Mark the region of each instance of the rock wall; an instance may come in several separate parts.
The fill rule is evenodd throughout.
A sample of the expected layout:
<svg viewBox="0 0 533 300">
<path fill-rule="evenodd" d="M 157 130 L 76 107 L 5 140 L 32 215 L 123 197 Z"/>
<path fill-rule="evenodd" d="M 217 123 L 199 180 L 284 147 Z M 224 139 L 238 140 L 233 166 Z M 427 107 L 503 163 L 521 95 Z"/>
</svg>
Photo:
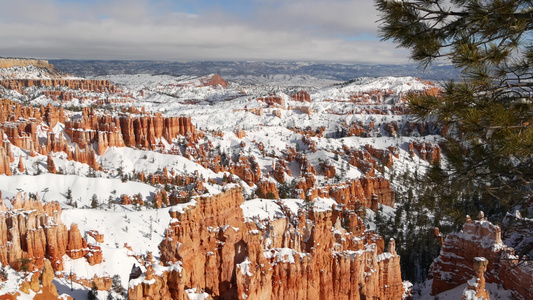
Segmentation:
<svg viewBox="0 0 533 300">
<path fill-rule="evenodd" d="M 205 292 L 215 299 L 366 299 L 400 299 L 403 291 L 400 273 L 399 257 L 394 250 L 394 240 L 390 244 L 389 252 L 383 252 L 383 240 L 372 232 L 350 233 L 340 226 L 342 215 L 341 211 L 309 212 L 309 219 L 304 211 L 294 216 L 287 207 L 282 206 L 285 216 L 275 220 L 256 220 L 245 223 L 240 206 L 244 201 L 240 188 L 235 188 L 211 197 L 199 197 L 189 203 L 178 206 L 170 211 L 172 219 L 159 248 L 164 269 L 155 272 L 147 270 L 146 274 L 131 280 L 128 294 L 130 299 L 165 299 L 168 290 L 173 299 L 186 299 L 186 290 L 194 288 Z"/>
<path fill-rule="evenodd" d="M 513 248 L 510 248 L 501 241 L 501 228 L 483 219 L 474 222 L 468 216 L 461 232 L 449 234 L 445 239 L 440 254 L 431 266 L 431 271 L 433 280 L 432 295 L 437 294 L 465 283 L 474 276 L 477 276 L 474 263 L 476 257 L 483 257 L 488 261 L 485 274 L 486 282 L 502 284 L 504 288 L 512 290 L 513 296 L 518 299 L 531 299 L 533 283 L 533 265 L 520 261 Z"/>
</svg>

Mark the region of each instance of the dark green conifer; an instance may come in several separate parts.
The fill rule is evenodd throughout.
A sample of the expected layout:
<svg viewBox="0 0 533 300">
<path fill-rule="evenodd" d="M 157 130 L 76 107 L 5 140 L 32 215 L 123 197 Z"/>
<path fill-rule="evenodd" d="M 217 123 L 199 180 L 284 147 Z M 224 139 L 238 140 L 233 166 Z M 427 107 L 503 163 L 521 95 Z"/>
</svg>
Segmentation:
<svg viewBox="0 0 533 300">
<path fill-rule="evenodd" d="M 376 0 L 376 6 L 381 13 L 380 30 L 383 39 L 397 42 L 400 47 L 411 49 L 411 58 L 426 68 L 436 62 L 449 62 L 462 72 L 462 76 L 456 80 L 444 83 L 442 91 L 439 95 L 427 94 L 411 95 L 409 104 L 412 112 L 422 118 L 431 118 L 438 121 L 447 131 L 445 135 L 446 141 L 442 145 L 449 162 L 445 171 L 434 170 L 429 177 L 440 182 L 442 190 L 437 193 L 457 202 L 449 204 L 471 209 L 475 201 L 479 206 L 483 204 L 481 199 L 491 199 L 486 210 L 503 211 L 508 207 L 524 201 L 531 193 L 531 183 L 533 179 L 533 37 L 533 5 L 531 1 L 521 0 L 410 0 Z"/>
</svg>

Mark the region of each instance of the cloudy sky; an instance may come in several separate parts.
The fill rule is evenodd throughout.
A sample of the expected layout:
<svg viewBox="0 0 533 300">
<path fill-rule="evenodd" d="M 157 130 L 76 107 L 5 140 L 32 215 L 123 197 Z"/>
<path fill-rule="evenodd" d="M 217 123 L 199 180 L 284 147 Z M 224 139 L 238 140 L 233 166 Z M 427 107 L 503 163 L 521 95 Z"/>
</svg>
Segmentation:
<svg viewBox="0 0 533 300">
<path fill-rule="evenodd" d="M 407 63 L 407 51 L 395 48 L 392 43 L 379 41 L 376 22 L 378 16 L 372 0 L 139 0 L 0 0 L 0 56 L 19 57 L 91 59 L 202 60 L 284 60 L 359 63 Z"/>
</svg>

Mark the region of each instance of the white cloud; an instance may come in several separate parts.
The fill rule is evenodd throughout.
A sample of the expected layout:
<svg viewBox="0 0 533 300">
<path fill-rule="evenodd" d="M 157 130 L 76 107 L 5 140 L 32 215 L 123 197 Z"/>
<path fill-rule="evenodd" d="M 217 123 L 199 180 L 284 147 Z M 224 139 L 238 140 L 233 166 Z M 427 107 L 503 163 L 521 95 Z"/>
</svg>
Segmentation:
<svg viewBox="0 0 533 300">
<path fill-rule="evenodd" d="M 10 18 L 5 11 L 0 13 L 0 41 L 0 56 L 25 56 L 55 58 L 116 59 L 201 60 L 299 60 L 378 63 L 407 63 L 405 51 L 395 50 L 392 44 L 370 40 L 346 41 L 338 36 L 375 32 L 375 13 L 371 4 L 360 4 L 356 1 L 337 0 L 329 2 L 312 0 L 262 3 L 261 10 L 250 12 L 249 19 L 223 11 L 206 11 L 196 14 L 160 9 L 169 7 L 163 3 L 157 7 L 147 0 L 131 0 L 97 1 L 90 5 L 82 3 L 59 4 L 50 0 L 42 1 L 32 0 L 0 1 L 0 5 L 11 8 Z M 23 11 L 34 5 L 48 15 L 47 19 L 33 9 Z M 350 18 L 353 9 L 354 18 Z M 269 17 L 270 23 L 265 22 Z"/>
</svg>

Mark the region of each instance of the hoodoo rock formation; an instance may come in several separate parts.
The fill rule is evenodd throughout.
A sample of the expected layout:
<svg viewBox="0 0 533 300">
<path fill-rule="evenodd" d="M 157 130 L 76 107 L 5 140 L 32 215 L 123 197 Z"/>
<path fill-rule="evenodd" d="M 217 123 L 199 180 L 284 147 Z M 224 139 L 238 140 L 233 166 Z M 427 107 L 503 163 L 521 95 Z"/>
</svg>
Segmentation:
<svg viewBox="0 0 533 300">
<path fill-rule="evenodd" d="M 215 299 L 336 299 L 341 298 L 360 299 L 365 298 L 400 299 L 403 291 L 400 273 L 399 257 L 395 253 L 393 240 L 389 246 L 389 252 L 383 252 L 383 240 L 378 236 L 365 230 L 362 234 L 349 232 L 340 226 L 343 215 L 342 211 L 309 211 L 309 219 L 303 210 L 296 215 L 280 203 L 285 217 L 273 220 L 254 220 L 245 224 L 240 206 L 244 201 L 240 188 L 233 188 L 221 194 L 209 197 L 197 197 L 192 202 L 178 206 L 170 211 L 172 219 L 160 246 L 161 258 L 164 267 L 148 267 L 145 274 L 130 281 L 129 298 L 134 299 L 153 297 L 150 299 L 168 299 L 168 293 L 175 299 L 186 299 L 186 290 L 195 288 L 206 292 Z"/>
<path fill-rule="evenodd" d="M 274 181 L 268 180 L 264 180 L 258 183 L 258 189 L 256 190 L 256 194 L 261 198 L 275 199 L 279 199 L 279 192 Z"/>
<path fill-rule="evenodd" d="M 463 292 L 462 300 L 477 299 L 482 300 L 486 300 L 490 299 L 488 291 L 485 288 L 485 280 L 484 273 L 486 270 L 488 262 L 485 258 L 481 257 L 476 257 L 474 260 L 474 270 L 475 276 L 467 282 L 467 286 Z"/>
<path fill-rule="evenodd" d="M 238 176 L 251 186 L 255 183 L 259 182 L 261 178 L 261 169 L 254 156 L 246 157 L 248 156 L 240 156 L 239 160 L 235 163 L 231 164 L 228 170 L 229 172 Z"/>
<path fill-rule="evenodd" d="M 54 269 L 53 269 L 50 261 L 46 259 L 44 262 L 44 266 L 41 271 L 36 271 L 32 272 L 30 276 L 26 277 L 31 281 L 22 281 L 20 288 L 20 292 L 25 294 L 29 294 L 30 290 L 36 293 L 33 299 L 39 300 L 58 299 L 73 299 L 70 297 L 64 297 L 63 294 L 60 298 L 57 291 L 56 286 L 52 282 L 54 278 Z"/>
<path fill-rule="evenodd" d="M 524 263 L 520 261 L 513 248 L 510 248 L 502 242 L 500 227 L 482 219 L 473 222 L 468 216 L 461 232 L 449 234 L 444 241 L 440 255 L 433 263 L 431 270 L 433 280 L 432 293 L 434 295 L 453 288 L 475 277 L 480 279 L 480 270 L 486 268 L 484 275 L 487 282 L 501 284 L 505 289 L 509 289 L 517 299 L 532 299 L 532 283 L 533 264 Z M 483 268 L 480 267 L 480 257 L 484 258 Z"/>
<path fill-rule="evenodd" d="M 170 141 L 180 135 L 187 136 L 192 140 L 197 140 L 197 132 L 189 117 L 164 117 L 160 114 L 136 116 L 125 114 L 114 116 L 96 114 L 92 108 L 84 108 L 81 118 L 71 118 L 65 114 L 62 108 L 57 108 L 51 105 L 36 108 L 29 106 L 25 106 L 3 99 L 0 103 L 0 146 L 0 174 L 12 175 L 10 164 L 15 161 L 11 150 L 11 145 L 30 151 L 30 156 L 43 155 L 48 155 L 52 152 L 64 152 L 68 154 L 68 159 L 88 164 L 94 169 L 98 170 L 99 166 L 96 160 L 96 155 L 102 155 L 108 147 L 122 147 L 127 146 L 145 149 L 155 149 L 160 147 L 159 141 L 163 138 Z M 66 124 L 64 134 L 56 134 L 50 131 L 59 122 Z M 45 141 L 38 136 L 38 130 L 48 132 Z M 52 164 L 48 164 L 49 169 L 53 174 Z M 74 145 L 68 145 L 67 136 Z M 4 132 L 8 139 L 4 141 Z M 48 162 L 53 162 L 49 155 Z"/>
<path fill-rule="evenodd" d="M 16 270 L 26 269 L 31 270 L 42 268 L 46 260 L 50 261 L 54 270 L 63 271 L 62 257 L 66 254 L 74 259 L 84 257 L 88 259 L 91 265 L 100 263 L 102 259 L 101 249 L 88 244 L 81 236 L 75 225 L 72 226 L 70 232 L 61 221 L 62 210 L 57 202 L 49 202 L 44 204 L 37 199 L 28 198 L 26 194 L 23 199 L 20 193 L 12 200 L 13 209 L 7 209 L 1 199 L 2 210 L 0 214 L 0 264 L 9 265 Z M 77 239 L 73 240 L 75 235 Z"/>
<path fill-rule="evenodd" d="M 296 93 L 291 94 L 291 96 L 292 100 L 302 102 L 311 102 L 311 100 L 310 96 L 308 92 L 303 90 Z"/>
<path fill-rule="evenodd" d="M 109 115 L 97 115 L 92 108 L 84 108 L 81 119 L 65 121 L 65 133 L 81 148 L 95 143 L 98 154 L 100 155 L 109 147 L 122 147 L 126 146 L 147 149 L 153 149 L 158 147 L 158 140 L 165 138 L 168 142 L 180 135 L 191 135 L 195 137 L 196 131 L 191 122 L 190 117 L 164 117 L 160 114 L 140 116 L 122 115 L 113 117 Z"/>
</svg>

